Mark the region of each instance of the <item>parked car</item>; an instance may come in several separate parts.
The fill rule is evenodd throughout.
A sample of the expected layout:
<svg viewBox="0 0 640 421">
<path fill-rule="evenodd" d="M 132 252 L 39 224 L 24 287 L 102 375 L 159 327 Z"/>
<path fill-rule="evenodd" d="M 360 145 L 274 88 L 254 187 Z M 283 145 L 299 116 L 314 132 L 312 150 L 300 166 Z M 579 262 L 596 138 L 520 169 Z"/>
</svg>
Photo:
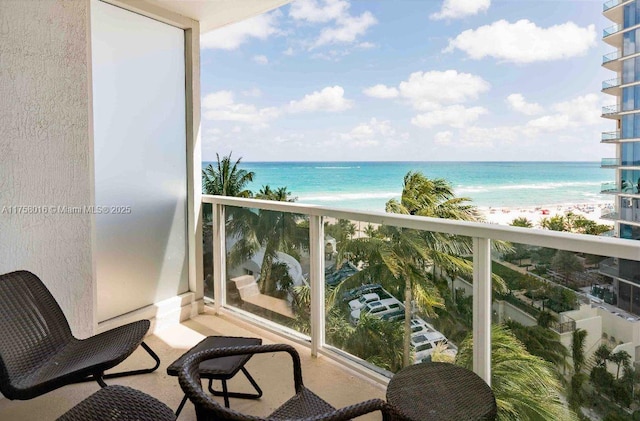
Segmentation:
<svg viewBox="0 0 640 421">
<path fill-rule="evenodd" d="M 368 303 L 374 301 L 380 301 L 380 296 L 376 293 L 368 293 L 363 295 L 358 299 L 353 300 L 348 303 L 350 311 L 356 310 L 360 309 Z"/>
<path fill-rule="evenodd" d="M 350 322 L 356 326 L 362 314 L 366 314 L 371 316 L 380 318 L 384 315 L 395 311 L 399 309 L 404 309 L 404 307 L 396 298 L 391 298 L 387 299 L 383 299 L 378 301 L 373 301 L 368 303 L 360 309 L 354 310 L 350 312 Z"/>
<path fill-rule="evenodd" d="M 453 353 L 454 357 L 458 349 L 452 344 L 448 343 L 447 338 L 439 331 L 432 330 L 431 332 L 428 332 L 412 335 L 411 344 L 414 350 L 414 363 L 416 364 L 430 359 L 431 356 L 436 345 L 441 343 L 447 345 L 447 352 Z"/>
<path fill-rule="evenodd" d="M 405 312 L 404 309 L 400 309 L 387 313 L 386 313 L 382 315 L 381 319 L 387 321 L 397 321 L 404 320 L 405 316 Z"/>
<path fill-rule="evenodd" d="M 430 331 L 435 331 L 434 327 L 419 317 L 415 317 L 411 319 L 411 323 L 410 328 L 411 326 L 412 335 L 418 335 L 416 334 L 424 333 Z"/>
<path fill-rule="evenodd" d="M 347 302 L 351 301 L 355 299 L 359 299 L 363 295 L 369 293 L 377 293 L 379 294 L 384 291 L 380 284 L 366 284 L 359 287 L 351 289 L 344 293 L 342 298 L 343 302 Z"/>
</svg>

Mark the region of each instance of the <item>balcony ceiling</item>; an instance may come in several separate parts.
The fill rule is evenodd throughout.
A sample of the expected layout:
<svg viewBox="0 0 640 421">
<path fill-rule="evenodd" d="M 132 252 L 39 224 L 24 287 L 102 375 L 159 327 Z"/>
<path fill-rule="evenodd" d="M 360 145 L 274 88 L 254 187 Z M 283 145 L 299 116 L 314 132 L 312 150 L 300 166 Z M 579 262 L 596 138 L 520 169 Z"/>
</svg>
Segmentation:
<svg viewBox="0 0 640 421">
<path fill-rule="evenodd" d="M 293 0 L 136 0 L 137 3 L 147 3 L 151 5 L 160 7 L 200 22 L 200 32 L 204 33 L 272 10 L 291 2 Z"/>
</svg>

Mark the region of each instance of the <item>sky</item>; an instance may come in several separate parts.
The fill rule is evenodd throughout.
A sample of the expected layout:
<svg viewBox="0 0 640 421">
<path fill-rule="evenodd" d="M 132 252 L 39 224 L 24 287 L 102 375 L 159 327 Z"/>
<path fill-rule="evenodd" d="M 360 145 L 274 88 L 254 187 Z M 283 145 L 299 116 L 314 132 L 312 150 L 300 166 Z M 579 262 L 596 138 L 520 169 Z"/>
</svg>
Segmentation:
<svg viewBox="0 0 640 421">
<path fill-rule="evenodd" d="M 276 10 L 201 35 L 202 131 L 202 155 L 205 162 L 230 153 L 247 161 L 593 161 L 615 156 L 614 146 L 600 144 L 601 132 L 615 130 L 614 121 L 601 118 L 601 107 L 615 103 L 615 97 L 601 92 L 602 81 L 615 78 L 617 74 L 602 67 L 602 56 L 616 50 L 602 41 L 602 30 L 615 24 L 602 16 L 602 1 L 580 0 L 297 0 Z"/>
</svg>

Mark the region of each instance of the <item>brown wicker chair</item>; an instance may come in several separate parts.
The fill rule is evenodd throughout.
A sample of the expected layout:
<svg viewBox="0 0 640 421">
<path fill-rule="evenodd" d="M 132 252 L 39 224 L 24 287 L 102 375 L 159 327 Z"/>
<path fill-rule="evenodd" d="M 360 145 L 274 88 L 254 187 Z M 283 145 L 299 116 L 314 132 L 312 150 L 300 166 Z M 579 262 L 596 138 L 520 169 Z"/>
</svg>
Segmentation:
<svg viewBox="0 0 640 421">
<path fill-rule="evenodd" d="M 140 391 L 124 386 L 109 386 L 101 389 L 84 400 L 56 420 L 59 421 L 176 421 L 176 416 L 168 406 L 154 398 Z"/>
<path fill-rule="evenodd" d="M 335 421 L 348 420 L 372 412 L 381 411 L 384 420 L 390 420 L 395 412 L 391 406 L 381 399 L 374 399 L 339 409 L 336 409 L 311 391 L 304 387 L 303 382 L 299 355 L 293 347 L 283 344 L 263 345 L 221 348 L 202 351 L 192 355 L 185 360 L 178 375 L 181 387 L 190 400 L 194 403 L 198 421 L 224 421 L 229 420 L 240 421 L 283 420 L 326 420 Z M 293 372 L 295 391 L 295 395 L 266 418 L 262 418 L 243 414 L 221 405 L 204 392 L 200 381 L 199 372 L 200 363 L 208 359 L 226 356 L 269 353 L 284 352 L 289 353 L 293 361 Z"/>
<path fill-rule="evenodd" d="M 159 366 L 160 358 L 142 341 L 150 326 L 149 320 L 137 321 L 83 340 L 76 339 L 72 334 L 68 323 L 61 309 L 47 288 L 37 276 L 27 271 L 17 271 L 0 275 L 0 392 L 9 399 L 30 399 L 69 384 L 94 379 L 104 388 L 104 379 L 151 372 Z M 151 368 L 104 375 L 105 371 L 121 363 L 140 345 L 155 359 L 155 366 Z"/>
</svg>

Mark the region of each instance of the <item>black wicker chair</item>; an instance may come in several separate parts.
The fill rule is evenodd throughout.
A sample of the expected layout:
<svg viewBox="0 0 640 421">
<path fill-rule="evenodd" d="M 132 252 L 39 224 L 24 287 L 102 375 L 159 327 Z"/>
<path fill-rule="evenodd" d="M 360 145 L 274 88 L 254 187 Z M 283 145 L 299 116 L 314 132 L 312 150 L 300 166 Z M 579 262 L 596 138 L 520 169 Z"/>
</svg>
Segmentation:
<svg viewBox="0 0 640 421">
<path fill-rule="evenodd" d="M 154 398 L 140 391 L 124 386 L 109 386 L 101 389 L 84 400 L 60 417 L 57 421 L 175 421 L 176 417 L 173 412 L 168 406 Z"/>
<path fill-rule="evenodd" d="M 210 349 L 196 353 L 186 359 L 178 375 L 180 384 L 184 392 L 194 404 L 198 421 L 224 421 L 229 420 L 240 421 L 283 420 L 323 420 L 338 421 L 347 420 L 380 410 L 385 421 L 391 420 L 396 413 L 391 406 L 381 399 L 374 399 L 339 409 L 336 409 L 311 391 L 304 387 L 303 382 L 299 355 L 292 346 L 281 344 Z M 208 359 L 226 356 L 269 353 L 286 351 L 292 357 L 295 395 L 266 418 L 246 415 L 222 406 L 205 393 L 200 382 L 199 371 L 200 363 Z"/>
<path fill-rule="evenodd" d="M 94 379 L 103 387 L 107 386 L 102 379 L 152 372 L 159 366 L 160 358 L 142 341 L 150 326 L 149 320 L 137 321 L 83 340 L 76 339 L 72 334 L 68 323 L 61 309 L 49 291 L 38 277 L 28 271 L 18 271 L 0 275 L 0 391 L 6 398 L 24 400 L 33 398 L 68 384 Z M 103 375 L 105 371 L 121 363 L 140 345 L 155 359 L 155 366 L 151 368 Z"/>
</svg>

